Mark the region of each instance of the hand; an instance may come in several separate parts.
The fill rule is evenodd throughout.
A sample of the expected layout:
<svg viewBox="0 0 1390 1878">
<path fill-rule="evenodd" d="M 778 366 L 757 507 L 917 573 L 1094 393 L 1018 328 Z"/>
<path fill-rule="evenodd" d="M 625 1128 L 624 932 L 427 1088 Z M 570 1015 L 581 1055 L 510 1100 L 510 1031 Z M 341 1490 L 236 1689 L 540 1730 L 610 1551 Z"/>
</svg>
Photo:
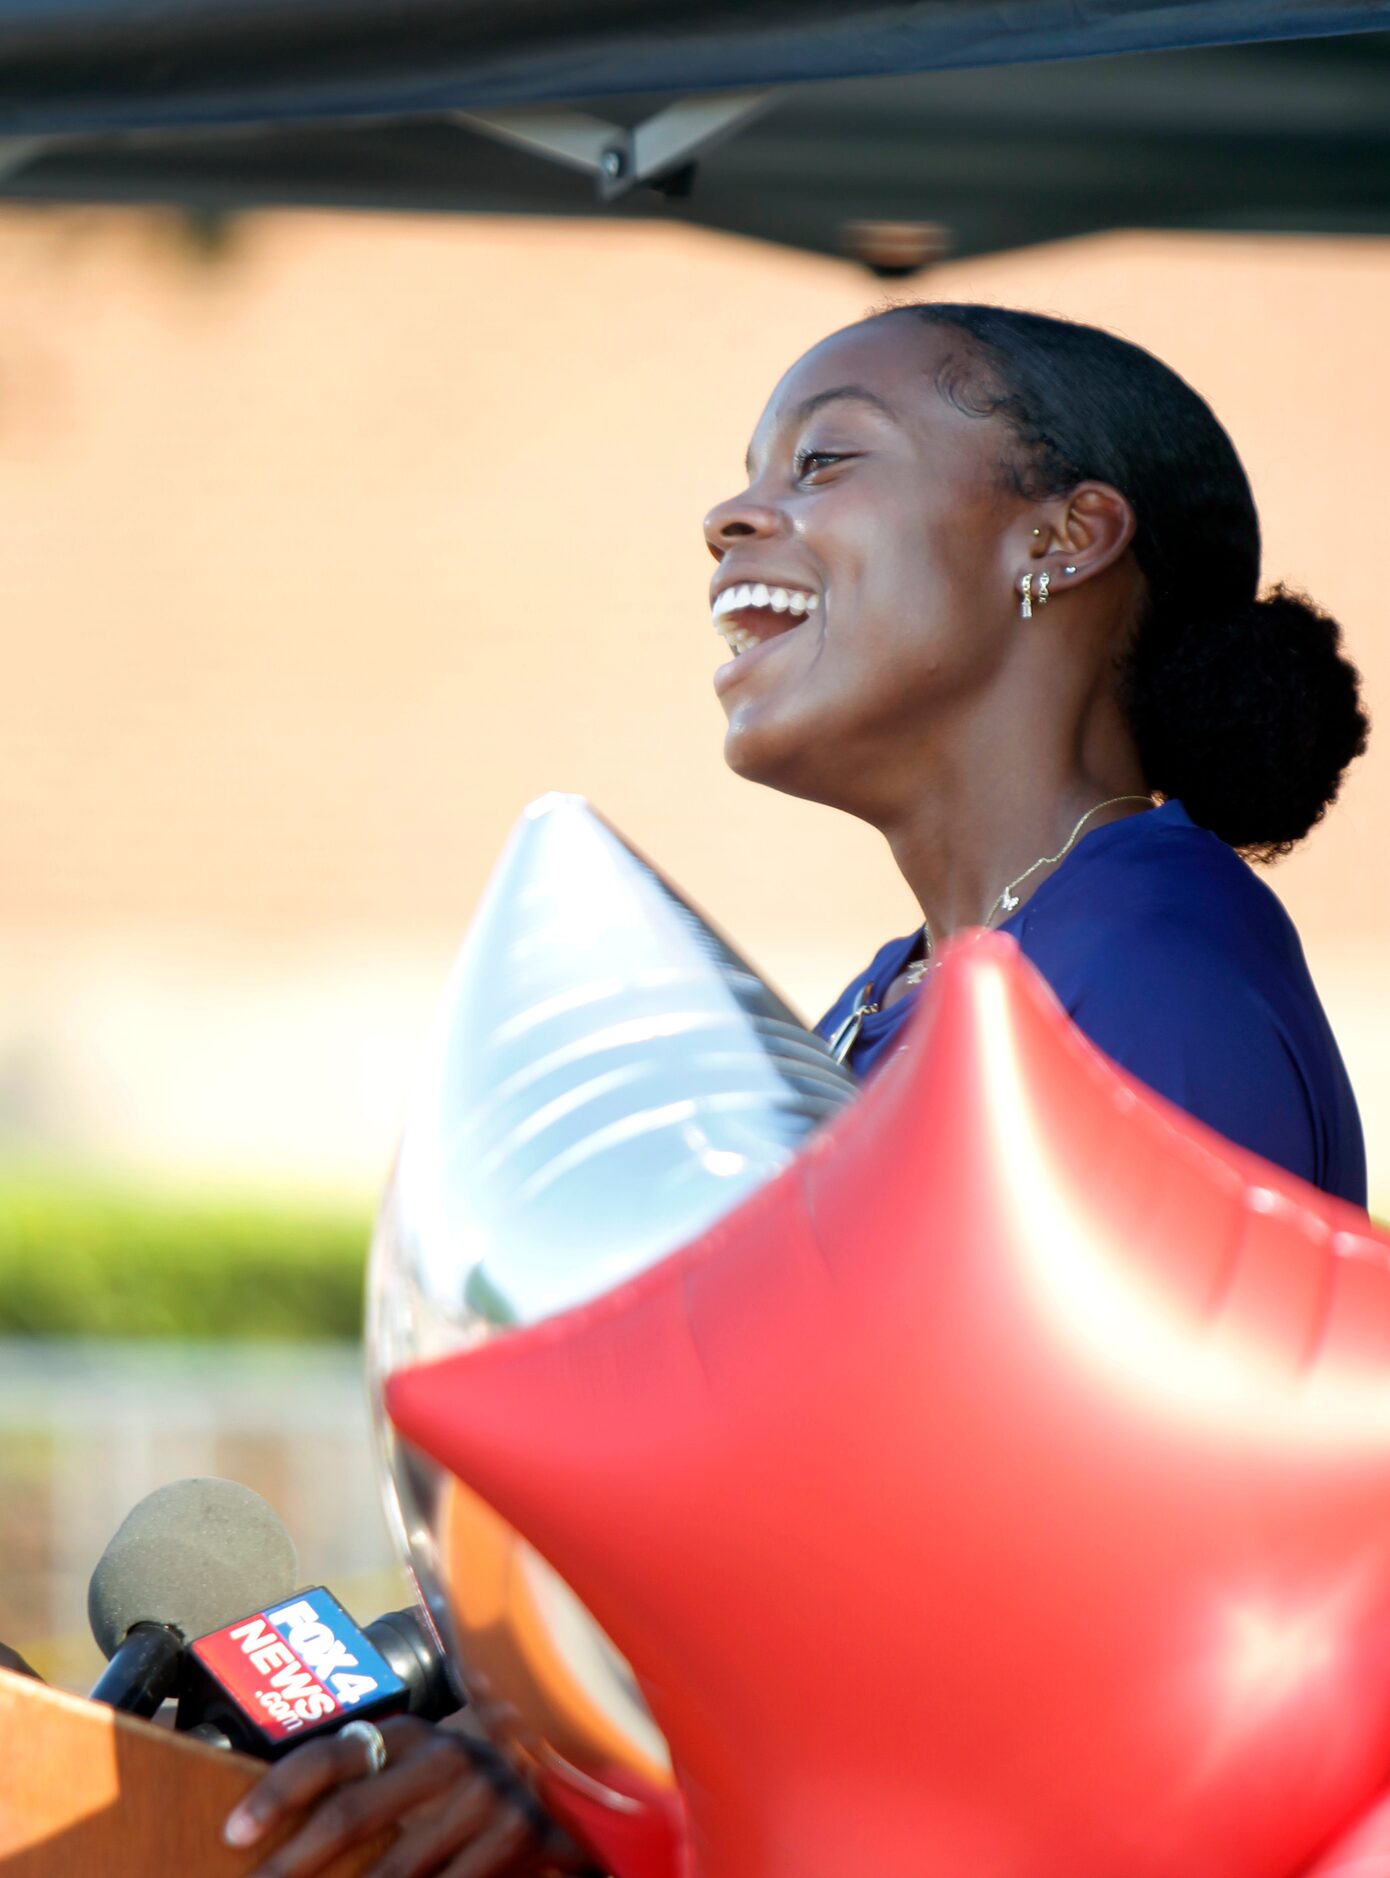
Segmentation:
<svg viewBox="0 0 1390 1878">
<path fill-rule="evenodd" d="M 455 1724 L 437 1726 L 409 1717 L 394 1717 L 379 1724 L 387 1749 L 387 1764 L 379 1775 L 367 1775 L 361 1741 L 332 1735 L 295 1749 L 272 1768 L 228 1816 L 223 1835 L 229 1844 L 247 1848 L 291 1824 L 297 1829 L 256 1868 L 256 1878 L 311 1878 L 340 1854 L 397 1827 L 399 1835 L 362 1878 L 488 1878 L 581 1870 L 584 1860 L 490 1747 Z"/>
</svg>

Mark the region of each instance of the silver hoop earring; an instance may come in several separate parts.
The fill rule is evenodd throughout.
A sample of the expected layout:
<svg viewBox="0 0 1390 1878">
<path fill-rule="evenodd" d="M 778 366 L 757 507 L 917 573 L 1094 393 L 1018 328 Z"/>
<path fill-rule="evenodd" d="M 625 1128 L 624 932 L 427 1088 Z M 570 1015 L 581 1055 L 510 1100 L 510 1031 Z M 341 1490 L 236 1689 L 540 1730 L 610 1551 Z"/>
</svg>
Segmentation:
<svg viewBox="0 0 1390 1878">
<path fill-rule="evenodd" d="M 1048 593 L 1050 581 L 1050 573 L 1046 570 L 1042 570 L 1038 576 L 1037 605 L 1044 608 L 1048 603 Z"/>
<path fill-rule="evenodd" d="M 1032 618 L 1032 603 L 1031 596 L 1032 578 L 1031 574 L 1026 574 L 1021 578 L 1020 585 L 1021 598 L 1020 615 L 1025 620 Z"/>
</svg>

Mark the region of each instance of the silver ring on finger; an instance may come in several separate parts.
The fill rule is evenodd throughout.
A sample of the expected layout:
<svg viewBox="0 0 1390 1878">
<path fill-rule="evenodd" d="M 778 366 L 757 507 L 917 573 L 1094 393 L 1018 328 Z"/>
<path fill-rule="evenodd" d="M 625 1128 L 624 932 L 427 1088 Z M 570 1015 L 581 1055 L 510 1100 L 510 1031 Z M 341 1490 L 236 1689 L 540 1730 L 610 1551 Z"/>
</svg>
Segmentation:
<svg viewBox="0 0 1390 1878">
<path fill-rule="evenodd" d="M 381 1730 L 371 1721 L 357 1720 L 348 1723 L 338 1731 L 338 1739 L 359 1741 L 365 1748 L 367 1755 L 367 1765 L 360 1777 L 365 1778 L 378 1775 L 387 1763 L 387 1747 Z"/>
</svg>

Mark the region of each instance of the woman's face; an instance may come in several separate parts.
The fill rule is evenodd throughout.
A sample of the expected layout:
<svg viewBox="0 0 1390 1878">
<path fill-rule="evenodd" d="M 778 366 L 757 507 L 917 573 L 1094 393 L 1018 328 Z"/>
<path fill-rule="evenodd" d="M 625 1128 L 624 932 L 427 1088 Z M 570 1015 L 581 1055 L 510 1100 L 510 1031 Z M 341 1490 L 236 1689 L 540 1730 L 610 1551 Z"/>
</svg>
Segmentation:
<svg viewBox="0 0 1390 1878">
<path fill-rule="evenodd" d="M 745 650 L 719 668 L 714 683 L 727 715 L 726 760 L 741 775 L 872 818 L 889 813 L 921 763 L 925 742 L 989 691 L 1016 638 L 1018 576 L 1027 569 L 1033 515 L 1000 472 L 1008 436 L 999 420 L 968 417 L 937 393 L 936 369 L 963 349 L 962 337 L 904 315 L 849 329 L 822 342 L 792 367 L 772 394 L 751 442 L 747 490 L 716 507 L 706 520 L 706 539 L 719 565 L 710 587 L 716 626 Z"/>
</svg>

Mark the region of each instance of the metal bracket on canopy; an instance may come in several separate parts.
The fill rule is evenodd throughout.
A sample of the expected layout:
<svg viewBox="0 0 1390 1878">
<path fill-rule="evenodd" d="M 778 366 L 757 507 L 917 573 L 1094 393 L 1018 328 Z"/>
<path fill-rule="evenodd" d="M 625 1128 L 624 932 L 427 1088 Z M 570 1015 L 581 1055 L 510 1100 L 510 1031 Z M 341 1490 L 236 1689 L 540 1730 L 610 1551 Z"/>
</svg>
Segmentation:
<svg viewBox="0 0 1390 1878">
<path fill-rule="evenodd" d="M 733 93 L 678 100 L 636 126 L 629 129 L 565 106 L 513 107 L 453 114 L 456 121 L 469 128 L 593 175 L 600 201 L 611 204 L 641 185 L 673 189 L 689 172 L 697 158 L 769 106 L 772 92 Z"/>
<path fill-rule="evenodd" d="M 0 138 L 0 187 L 48 148 L 49 139 L 34 137 L 16 137 L 12 138 Z"/>
</svg>

